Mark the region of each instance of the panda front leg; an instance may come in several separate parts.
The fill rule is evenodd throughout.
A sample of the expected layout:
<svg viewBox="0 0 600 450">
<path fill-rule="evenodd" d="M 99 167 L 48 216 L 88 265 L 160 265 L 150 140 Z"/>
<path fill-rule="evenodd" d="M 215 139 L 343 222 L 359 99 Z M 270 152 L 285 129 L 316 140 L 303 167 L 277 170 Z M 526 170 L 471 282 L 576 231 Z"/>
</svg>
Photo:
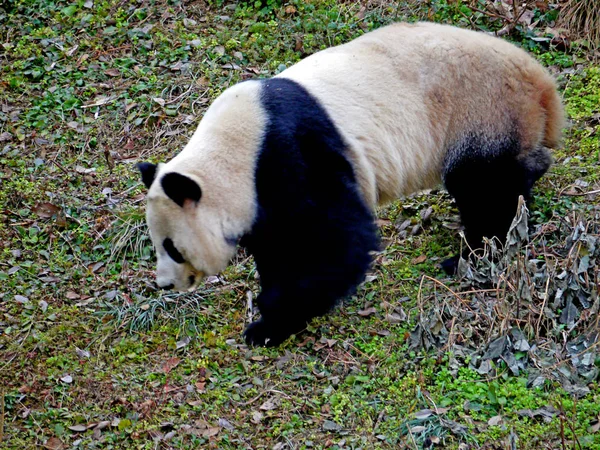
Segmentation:
<svg viewBox="0 0 600 450">
<path fill-rule="evenodd" d="M 321 263 L 295 265 L 284 275 L 280 270 L 271 275 L 266 270 L 261 271 L 261 291 L 256 302 L 262 317 L 248 326 L 244 333 L 245 340 L 249 345 L 264 346 L 277 346 L 289 337 L 302 331 L 313 318 L 325 315 L 341 301 L 355 293 L 357 287 L 363 280 L 372 260 L 371 253 L 375 248 L 377 238 L 373 224 L 368 229 L 369 236 L 349 242 L 343 247 L 349 251 L 343 252 L 338 249 L 326 257 L 315 249 L 308 253 L 321 256 Z M 309 261 L 305 258 L 299 258 L 303 261 Z M 264 282 L 267 278 L 271 282 Z"/>
<path fill-rule="evenodd" d="M 247 344 L 255 346 L 277 346 L 294 334 L 299 332 L 304 329 L 309 318 L 297 311 L 292 311 L 292 304 L 295 299 L 287 298 L 286 300 L 283 290 L 277 287 L 263 287 L 256 301 L 258 307 L 261 314 L 261 318 L 251 323 L 245 330 L 244 335 Z"/>
</svg>

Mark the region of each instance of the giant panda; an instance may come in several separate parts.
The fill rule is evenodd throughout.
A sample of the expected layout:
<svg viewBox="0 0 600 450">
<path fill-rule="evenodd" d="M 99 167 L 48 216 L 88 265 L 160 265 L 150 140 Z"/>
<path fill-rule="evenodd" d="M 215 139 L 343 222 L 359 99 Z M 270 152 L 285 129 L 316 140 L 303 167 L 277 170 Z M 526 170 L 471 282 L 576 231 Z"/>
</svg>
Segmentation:
<svg viewBox="0 0 600 450">
<path fill-rule="evenodd" d="M 381 204 L 443 183 L 458 207 L 468 243 L 474 248 L 481 246 L 483 236 L 505 238 L 521 194 L 528 199 L 533 184 L 546 172 L 552 162 L 548 149 L 559 144 L 563 122 L 563 108 L 551 75 L 523 50 L 490 35 L 432 23 L 396 24 L 374 30 L 348 43 L 316 53 L 270 79 L 244 81 L 225 90 L 208 109 L 188 144 L 175 158 L 164 164 L 139 163 L 143 183 L 147 186 L 147 222 L 157 254 L 157 284 L 164 289 L 190 290 L 196 287 L 203 276 L 216 274 L 227 266 L 239 243 L 254 256 L 262 288 L 256 302 L 262 317 L 248 326 L 244 335 L 248 344 L 274 346 L 303 329 L 311 318 L 325 313 L 361 283 L 378 247 L 378 234 L 374 221 L 374 209 Z"/>
</svg>

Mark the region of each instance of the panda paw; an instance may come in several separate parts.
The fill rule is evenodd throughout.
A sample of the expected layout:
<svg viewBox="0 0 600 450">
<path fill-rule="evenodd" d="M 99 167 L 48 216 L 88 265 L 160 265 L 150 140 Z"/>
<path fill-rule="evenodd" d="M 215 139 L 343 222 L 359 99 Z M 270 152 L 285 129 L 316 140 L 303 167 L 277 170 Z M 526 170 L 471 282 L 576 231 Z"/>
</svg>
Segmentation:
<svg viewBox="0 0 600 450">
<path fill-rule="evenodd" d="M 446 274 L 452 276 L 456 275 L 460 258 L 460 255 L 456 255 L 452 257 L 448 259 L 447 259 L 440 264 L 442 269 L 443 269 Z"/>
<path fill-rule="evenodd" d="M 261 319 L 250 324 L 246 329 L 244 333 L 244 337 L 247 344 L 251 346 L 258 346 L 273 347 L 279 345 L 289 337 L 293 333 L 286 332 L 273 326 Z"/>
</svg>

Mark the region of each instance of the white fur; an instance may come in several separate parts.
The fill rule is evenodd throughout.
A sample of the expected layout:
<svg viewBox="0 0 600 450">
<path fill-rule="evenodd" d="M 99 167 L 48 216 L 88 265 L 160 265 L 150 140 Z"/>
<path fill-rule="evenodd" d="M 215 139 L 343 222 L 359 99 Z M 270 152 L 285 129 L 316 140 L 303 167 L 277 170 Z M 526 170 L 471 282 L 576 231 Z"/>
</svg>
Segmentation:
<svg viewBox="0 0 600 450">
<path fill-rule="evenodd" d="M 562 125 L 562 112 L 552 79 L 544 69 L 524 51 L 503 40 L 480 33 L 449 26 L 427 23 L 391 25 L 366 34 L 346 44 L 321 51 L 307 58 L 278 75 L 298 82 L 323 104 L 349 145 L 355 167 L 365 198 L 372 207 L 440 183 L 442 164 L 448 145 L 455 143 L 464 132 L 480 131 L 492 139 L 516 126 L 527 152 L 532 150 L 546 138 L 550 141 L 547 145 L 555 145 Z M 549 130 L 554 136 L 545 136 L 545 129 L 549 121 L 559 130 Z M 550 104 L 552 111 L 545 111 L 541 103 L 547 96 Z M 560 117 L 548 117 L 549 112 Z"/>
<path fill-rule="evenodd" d="M 211 105 L 190 141 L 176 157 L 168 163 L 159 165 L 155 181 L 148 191 L 147 219 L 157 254 L 157 283 L 162 286 L 173 283 L 178 290 L 189 289 L 188 276 L 194 274 L 198 280 L 203 275 L 213 275 L 224 269 L 235 253 L 236 248 L 226 242 L 226 238 L 238 238 L 251 229 L 256 213 L 256 196 L 254 184 L 254 170 L 266 123 L 266 118 L 259 101 L 259 82 L 249 81 L 228 89 Z M 195 180 L 202 189 L 202 196 L 198 205 L 186 204 L 182 209 L 166 196 L 159 181 L 162 176 L 169 172 L 178 172 Z M 172 238 L 175 246 L 185 258 L 186 264 L 176 264 L 166 253 L 162 244 L 166 237 Z"/>
</svg>

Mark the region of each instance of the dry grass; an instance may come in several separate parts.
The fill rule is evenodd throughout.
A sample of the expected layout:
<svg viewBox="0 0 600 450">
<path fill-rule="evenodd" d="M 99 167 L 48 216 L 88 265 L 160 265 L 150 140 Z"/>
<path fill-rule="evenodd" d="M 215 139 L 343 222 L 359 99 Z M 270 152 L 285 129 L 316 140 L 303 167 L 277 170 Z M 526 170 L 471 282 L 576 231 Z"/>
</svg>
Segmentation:
<svg viewBox="0 0 600 450">
<path fill-rule="evenodd" d="M 560 25 L 570 31 L 574 37 L 588 40 L 592 48 L 596 49 L 600 48 L 600 5 L 598 0 L 567 0 L 562 7 L 560 19 Z"/>
</svg>

